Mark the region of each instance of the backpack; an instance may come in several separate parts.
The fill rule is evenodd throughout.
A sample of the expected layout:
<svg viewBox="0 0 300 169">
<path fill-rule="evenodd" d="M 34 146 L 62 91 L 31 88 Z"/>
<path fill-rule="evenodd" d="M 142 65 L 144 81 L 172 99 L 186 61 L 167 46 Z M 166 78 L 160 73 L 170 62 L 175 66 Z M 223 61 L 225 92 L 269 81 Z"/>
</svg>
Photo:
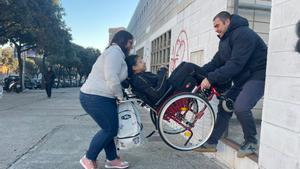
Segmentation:
<svg viewBox="0 0 300 169">
<path fill-rule="evenodd" d="M 118 106 L 119 130 L 117 136 L 117 145 L 118 149 L 128 149 L 136 147 L 142 144 L 141 133 L 143 127 L 142 126 L 140 117 L 140 113 L 136 106 L 132 103 L 134 102 L 127 100 L 129 101 L 121 102 Z"/>
</svg>

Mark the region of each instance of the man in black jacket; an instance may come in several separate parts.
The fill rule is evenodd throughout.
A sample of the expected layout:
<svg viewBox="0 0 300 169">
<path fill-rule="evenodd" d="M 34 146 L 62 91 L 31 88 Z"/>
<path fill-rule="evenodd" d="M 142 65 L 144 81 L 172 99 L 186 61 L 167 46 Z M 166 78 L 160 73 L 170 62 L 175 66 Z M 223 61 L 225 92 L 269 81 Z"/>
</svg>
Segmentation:
<svg viewBox="0 0 300 169">
<path fill-rule="evenodd" d="M 216 15 L 214 19 L 213 19 L 215 31 L 217 32 L 220 39 L 218 51 L 210 62 L 205 65 L 202 68 L 205 73 L 207 78 L 202 81 L 201 86 L 202 89 L 207 89 L 216 83 L 221 83 L 232 80 L 233 81 L 233 85 L 226 95 L 234 101 L 234 111 L 242 127 L 245 141 L 240 148 L 238 152 L 238 157 L 243 157 L 255 152 L 257 143 L 256 134 L 256 127 L 251 110 L 263 95 L 264 93 L 264 87 L 266 66 L 267 48 L 266 44 L 263 41 L 255 32 L 248 27 L 249 25 L 247 19 L 237 15 L 231 15 L 227 12 L 223 11 Z M 203 152 L 212 152 L 216 151 L 216 145 L 227 127 L 233 112 L 226 112 L 220 103 L 218 107 L 218 113 L 216 123 L 212 134 L 208 141 L 200 148 L 197 150 Z"/>
</svg>

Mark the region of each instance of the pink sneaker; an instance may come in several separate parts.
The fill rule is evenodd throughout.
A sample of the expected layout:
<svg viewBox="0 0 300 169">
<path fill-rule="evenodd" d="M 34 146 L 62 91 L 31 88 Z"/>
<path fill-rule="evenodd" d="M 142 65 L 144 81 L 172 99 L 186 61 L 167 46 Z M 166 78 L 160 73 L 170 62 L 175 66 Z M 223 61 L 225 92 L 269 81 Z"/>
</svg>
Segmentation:
<svg viewBox="0 0 300 169">
<path fill-rule="evenodd" d="M 84 156 L 80 159 L 80 163 L 84 169 L 96 169 L 97 167 L 96 161 L 93 161 L 86 158 L 86 156 Z"/>
<path fill-rule="evenodd" d="M 123 161 L 119 159 L 116 159 L 111 161 L 107 160 L 106 159 L 105 168 L 111 169 L 112 168 L 120 169 L 124 169 L 129 167 L 129 163 L 125 161 Z"/>
</svg>

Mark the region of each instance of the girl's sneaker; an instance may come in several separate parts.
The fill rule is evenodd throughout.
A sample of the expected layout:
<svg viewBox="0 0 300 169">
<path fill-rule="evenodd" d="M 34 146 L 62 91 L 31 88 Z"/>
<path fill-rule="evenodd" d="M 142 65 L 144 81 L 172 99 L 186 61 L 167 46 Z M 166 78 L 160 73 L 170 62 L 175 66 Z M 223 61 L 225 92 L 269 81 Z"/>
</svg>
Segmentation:
<svg viewBox="0 0 300 169">
<path fill-rule="evenodd" d="M 93 161 L 86 158 L 86 156 L 84 156 L 80 159 L 80 163 L 84 169 L 96 169 L 97 167 L 96 161 Z"/>
<path fill-rule="evenodd" d="M 124 169 L 129 167 L 129 163 L 125 161 L 123 161 L 119 159 L 116 159 L 111 161 L 107 160 L 106 159 L 105 168 L 111 169 L 112 168 L 120 169 Z"/>
</svg>

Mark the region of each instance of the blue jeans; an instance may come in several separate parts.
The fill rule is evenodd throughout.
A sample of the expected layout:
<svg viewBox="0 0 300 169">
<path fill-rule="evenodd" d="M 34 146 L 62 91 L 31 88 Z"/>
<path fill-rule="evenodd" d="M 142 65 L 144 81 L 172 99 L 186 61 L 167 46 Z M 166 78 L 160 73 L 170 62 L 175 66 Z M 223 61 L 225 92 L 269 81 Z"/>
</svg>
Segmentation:
<svg viewBox="0 0 300 169">
<path fill-rule="evenodd" d="M 100 152 L 104 149 L 106 154 L 106 158 L 109 160 L 113 160 L 117 158 L 117 153 L 114 138 L 117 134 L 118 130 L 118 116 L 116 100 L 114 99 L 100 96 L 87 94 L 80 92 L 80 101 L 83 108 L 93 119 L 102 129 L 98 132 L 96 134 L 91 141 L 89 148 L 86 154 L 86 157 L 91 160 L 96 160 Z"/>
<path fill-rule="evenodd" d="M 249 80 L 241 87 L 234 86 L 230 89 L 226 95 L 228 97 L 235 101 L 234 104 L 234 113 L 236 114 L 237 118 L 241 125 L 244 135 L 244 139 L 248 142 L 257 143 L 256 134 L 257 134 L 255 122 L 252 114 L 251 110 L 256 104 L 260 100 L 264 93 L 264 86 L 265 82 L 260 80 Z M 229 113 L 223 110 L 220 102 L 218 108 L 218 112 L 216 121 L 213 132 L 208 141 L 208 143 L 213 144 L 217 144 L 219 139 L 220 139 L 224 132 L 228 127 L 229 121 L 232 116 L 232 113 Z"/>
</svg>

